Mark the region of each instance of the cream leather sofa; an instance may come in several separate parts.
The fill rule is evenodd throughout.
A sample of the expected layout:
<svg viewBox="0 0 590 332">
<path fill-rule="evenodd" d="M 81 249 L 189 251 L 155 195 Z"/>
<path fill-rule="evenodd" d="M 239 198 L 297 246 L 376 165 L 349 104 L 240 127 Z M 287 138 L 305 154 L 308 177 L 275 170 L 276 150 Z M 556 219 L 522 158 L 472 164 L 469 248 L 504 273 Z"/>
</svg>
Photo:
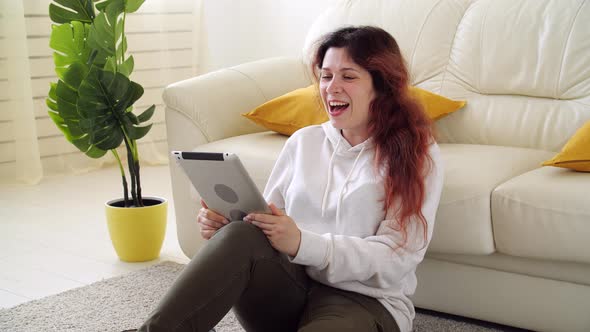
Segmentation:
<svg viewBox="0 0 590 332">
<path fill-rule="evenodd" d="M 415 85 L 449 97 L 469 101 L 466 107 L 437 122 L 438 138 L 446 165 L 445 183 L 432 241 L 426 258 L 418 270 L 419 285 L 413 301 L 419 307 L 541 331 L 590 331 L 590 174 L 551 167 L 540 167 L 540 163 L 556 154 L 581 125 L 590 119 L 590 1 L 494 0 L 469 1 L 465 0 L 377 1 L 342 1 L 320 16 L 309 31 L 304 54 L 309 54 L 309 43 L 325 32 L 346 24 L 368 24 L 382 26 L 397 39 L 406 59 Z M 169 146 L 171 150 L 233 151 L 239 155 L 261 189 L 286 138 L 255 125 L 240 115 L 275 97 L 310 84 L 305 59 L 295 54 L 293 58 L 267 59 L 222 70 L 170 85 L 164 93 Z M 175 163 L 170 163 L 179 242 L 184 252 L 190 257 L 203 245 L 195 220 L 199 197 Z"/>
</svg>

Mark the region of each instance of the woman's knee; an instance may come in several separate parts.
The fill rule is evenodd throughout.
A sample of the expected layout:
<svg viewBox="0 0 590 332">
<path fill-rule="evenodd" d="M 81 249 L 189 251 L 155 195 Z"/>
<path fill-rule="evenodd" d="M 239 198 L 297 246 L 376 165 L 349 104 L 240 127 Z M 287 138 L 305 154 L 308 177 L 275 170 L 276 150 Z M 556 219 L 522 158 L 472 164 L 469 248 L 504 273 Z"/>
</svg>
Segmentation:
<svg viewBox="0 0 590 332">
<path fill-rule="evenodd" d="M 221 236 L 225 238 L 232 238 L 236 237 L 242 239 L 251 239 L 249 238 L 257 239 L 264 236 L 260 229 L 253 225 L 249 223 L 241 221 L 233 221 L 219 229 L 215 234 L 215 236 Z"/>
<path fill-rule="evenodd" d="M 253 250 L 262 251 L 265 253 L 271 253 L 273 250 L 268 240 L 262 231 L 257 227 L 249 223 L 241 221 L 234 221 L 223 227 L 212 237 L 210 241 L 220 242 L 231 247 L 235 252 L 243 251 L 248 252 Z"/>
</svg>

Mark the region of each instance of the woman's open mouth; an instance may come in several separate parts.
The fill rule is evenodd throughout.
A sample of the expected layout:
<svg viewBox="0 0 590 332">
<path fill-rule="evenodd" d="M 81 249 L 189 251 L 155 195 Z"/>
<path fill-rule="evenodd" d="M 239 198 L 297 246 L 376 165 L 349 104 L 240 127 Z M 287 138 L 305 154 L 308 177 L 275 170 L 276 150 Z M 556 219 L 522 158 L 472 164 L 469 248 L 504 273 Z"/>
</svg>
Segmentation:
<svg viewBox="0 0 590 332">
<path fill-rule="evenodd" d="M 328 111 L 331 116 L 338 116 L 348 109 L 349 105 L 349 103 L 342 102 L 338 101 L 332 101 L 328 102 Z"/>
</svg>

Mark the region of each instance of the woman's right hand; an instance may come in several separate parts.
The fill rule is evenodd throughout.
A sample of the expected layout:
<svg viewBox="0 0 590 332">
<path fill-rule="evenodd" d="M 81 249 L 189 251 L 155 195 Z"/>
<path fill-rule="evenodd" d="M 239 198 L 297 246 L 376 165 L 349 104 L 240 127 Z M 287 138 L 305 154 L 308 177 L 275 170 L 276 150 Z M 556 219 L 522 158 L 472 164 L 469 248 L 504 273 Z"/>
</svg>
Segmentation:
<svg viewBox="0 0 590 332">
<path fill-rule="evenodd" d="M 200 203 L 202 207 L 199 211 L 197 222 L 200 227 L 200 234 L 204 239 L 209 240 L 215 233 L 218 230 L 222 227 L 228 224 L 229 222 L 226 218 L 220 215 L 209 209 L 205 202 L 201 199 Z"/>
</svg>

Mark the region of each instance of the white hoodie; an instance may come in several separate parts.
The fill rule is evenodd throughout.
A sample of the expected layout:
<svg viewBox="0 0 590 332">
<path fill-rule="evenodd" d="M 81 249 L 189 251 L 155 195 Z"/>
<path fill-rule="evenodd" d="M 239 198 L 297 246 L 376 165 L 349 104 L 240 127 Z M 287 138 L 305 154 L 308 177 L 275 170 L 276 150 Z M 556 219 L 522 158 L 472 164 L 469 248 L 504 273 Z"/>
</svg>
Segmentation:
<svg viewBox="0 0 590 332">
<path fill-rule="evenodd" d="M 423 241 L 424 233 L 418 222 L 412 222 L 408 228 L 408 242 L 405 248 L 398 247 L 402 242 L 402 234 L 385 225 L 391 213 L 386 216 L 383 210 L 384 189 L 383 174 L 376 174 L 373 164 L 375 150 L 371 139 L 352 147 L 332 124 L 327 122 L 321 125 L 306 127 L 293 134 L 287 141 L 276 162 L 264 192 L 265 199 L 283 209 L 297 224 L 301 231 L 301 241 L 298 253 L 291 262 L 306 266 L 307 274 L 316 281 L 340 289 L 357 292 L 378 299 L 394 317 L 402 332 L 411 331 L 415 312 L 413 304 L 409 298 L 415 291 L 417 282 L 415 272 L 417 266 L 422 260 L 432 235 L 435 217 L 443 185 L 443 168 L 438 145 L 434 142 L 428 150 L 434 164 L 425 181 L 425 199 L 423 203 L 422 212 L 428 224 L 426 246 Z"/>
</svg>

